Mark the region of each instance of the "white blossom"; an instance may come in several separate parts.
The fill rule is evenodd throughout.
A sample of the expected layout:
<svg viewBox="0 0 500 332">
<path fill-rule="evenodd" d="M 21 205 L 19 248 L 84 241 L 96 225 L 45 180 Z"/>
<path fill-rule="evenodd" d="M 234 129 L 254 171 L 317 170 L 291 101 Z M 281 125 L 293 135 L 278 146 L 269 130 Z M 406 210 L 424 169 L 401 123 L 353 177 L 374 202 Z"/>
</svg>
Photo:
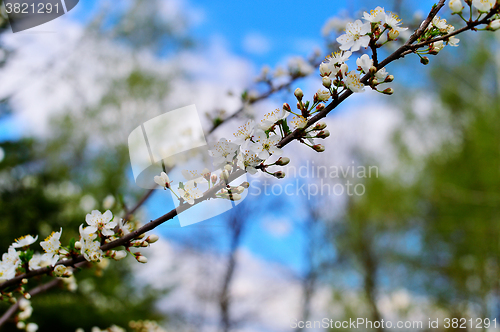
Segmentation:
<svg viewBox="0 0 500 332">
<path fill-rule="evenodd" d="M 159 176 L 154 176 L 154 182 L 158 184 L 160 186 L 165 188 L 163 189 L 166 189 L 170 187 L 170 181 L 168 176 L 165 172 L 161 172 Z"/>
<path fill-rule="evenodd" d="M 56 263 L 59 257 L 59 251 L 61 244 L 60 239 L 62 232 L 62 227 L 59 232 L 53 232 L 43 241 L 39 244 L 46 253 L 42 259 L 46 261 L 49 261 L 52 266 Z"/>
<path fill-rule="evenodd" d="M 110 236 L 114 234 L 114 229 L 117 225 L 117 223 L 111 220 L 114 218 L 110 210 L 108 210 L 103 214 L 97 210 L 93 210 L 91 213 L 86 215 L 86 222 L 90 227 L 89 232 L 93 233 L 98 230 L 101 230 L 102 235 L 106 236 Z"/>
<path fill-rule="evenodd" d="M 14 278 L 15 276 L 16 270 L 16 266 L 12 264 L 4 263 L 2 262 L 0 265 L 0 281 L 3 281 Z"/>
<path fill-rule="evenodd" d="M 432 21 L 432 25 L 429 25 L 428 29 L 433 27 L 431 26 L 433 26 L 439 30 L 443 33 L 448 33 L 448 32 L 450 28 L 448 24 L 447 23 L 446 19 L 441 19 L 440 17 L 436 16 L 435 16 Z"/>
<path fill-rule="evenodd" d="M 458 46 L 460 39 L 457 38 L 453 36 L 451 37 L 450 37 L 448 41 L 448 45 L 452 46 L 453 47 L 458 47 L 459 45 Z"/>
<path fill-rule="evenodd" d="M 253 120 L 249 120 L 247 123 L 239 127 L 237 131 L 233 135 L 235 136 L 235 140 L 234 142 L 241 145 L 242 144 L 246 141 L 251 139 L 254 131 L 255 126 L 255 122 Z"/>
<path fill-rule="evenodd" d="M 255 174 L 257 171 L 256 167 L 260 164 L 261 164 L 263 160 L 259 158 L 255 152 L 248 150 L 243 150 L 245 151 L 240 152 L 237 157 L 237 166 L 242 169 L 246 170 L 247 172 L 251 174 Z"/>
<path fill-rule="evenodd" d="M 362 69 L 364 73 L 368 73 L 370 69 L 373 65 L 373 61 L 367 54 L 363 54 L 361 57 L 356 60 L 356 65 Z"/>
<path fill-rule="evenodd" d="M 38 325 L 35 323 L 31 322 L 26 325 L 26 332 L 36 332 L 38 329 Z"/>
<path fill-rule="evenodd" d="M 348 73 L 347 74 L 344 81 L 347 87 L 348 88 L 353 92 L 357 93 L 365 91 L 364 90 L 364 85 L 360 82 L 360 78 L 358 74 L 354 71 L 352 71 Z"/>
<path fill-rule="evenodd" d="M 409 28 L 406 28 L 400 27 L 401 23 L 401 19 L 395 14 L 391 12 L 388 12 L 386 15 L 385 19 L 385 23 L 388 27 L 397 32 L 405 31 Z"/>
<path fill-rule="evenodd" d="M 306 127 L 308 121 L 305 117 L 301 116 L 297 116 L 292 119 L 291 123 L 295 128 L 296 129 L 302 129 Z"/>
<path fill-rule="evenodd" d="M 265 131 L 269 129 L 277 122 L 281 120 L 286 118 L 290 113 L 284 110 L 280 109 L 276 109 L 275 111 L 268 113 L 264 115 L 264 119 L 262 119 L 260 125 L 259 123 L 259 128 Z"/>
<path fill-rule="evenodd" d="M 431 50 L 437 53 L 441 51 L 445 46 L 444 42 L 442 41 L 436 41 L 438 42 L 434 42 L 431 47 Z"/>
<path fill-rule="evenodd" d="M 389 74 L 386 69 L 387 68 L 383 67 L 375 73 L 375 78 L 380 82 L 384 82 L 387 77 Z"/>
<path fill-rule="evenodd" d="M 327 56 L 326 60 L 328 64 L 333 65 L 338 64 L 342 64 L 348 61 L 350 56 L 352 55 L 352 52 L 348 51 L 342 51 L 333 53 L 332 54 Z"/>
<path fill-rule="evenodd" d="M 252 144 L 250 148 L 255 152 L 256 152 L 258 157 L 264 160 L 268 158 L 272 154 L 279 155 L 283 152 L 276 146 L 282 138 L 277 135 L 272 135 L 268 137 L 265 132 L 261 130 L 256 130 L 254 137 L 256 142 Z"/>
<path fill-rule="evenodd" d="M 361 20 L 357 20 L 353 23 L 349 22 L 346 27 L 346 33 L 338 37 L 337 40 L 341 45 L 339 49 L 344 50 L 358 51 L 362 47 L 368 47 L 371 38 L 367 35 L 371 30 L 371 23 L 368 22 L 363 24 Z"/>
<path fill-rule="evenodd" d="M 82 223 L 79 229 L 80 235 L 81 253 L 87 261 L 92 262 L 99 262 L 102 258 L 104 254 L 100 247 L 100 242 L 96 241 L 97 235 L 95 232 L 95 227 L 90 226 L 84 228 Z"/>
<path fill-rule="evenodd" d="M 192 170 L 182 170 L 181 172 L 184 177 L 187 181 L 191 181 L 192 180 L 198 183 L 206 182 L 206 180 L 203 175 L 203 171 L 202 173 L 200 173 L 196 170 L 190 171 Z"/>
<path fill-rule="evenodd" d="M 371 9 L 370 13 L 366 12 L 363 13 L 363 19 L 364 19 L 371 23 L 376 23 L 385 21 L 386 17 L 385 9 L 379 6 L 372 10 Z"/>
<path fill-rule="evenodd" d="M 192 205 L 194 204 L 194 200 L 202 197 L 204 195 L 203 194 L 200 189 L 199 189 L 195 186 L 195 182 L 192 180 L 187 182 L 184 186 L 184 189 L 180 188 L 178 189 L 179 193 L 184 200 L 188 203 Z"/>
<path fill-rule="evenodd" d="M 34 238 L 30 235 L 25 235 L 15 240 L 15 241 L 12 245 L 13 248 L 20 248 L 31 245 L 32 244 L 37 241 L 38 235 Z"/>
<path fill-rule="evenodd" d="M 495 0 L 472 0 L 472 4 L 478 11 L 483 12 L 488 12 L 493 8 L 497 1 Z"/>
<path fill-rule="evenodd" d="M 236 150 L 238 149 L 238 145 L 229 141 L 228 142 L 225 138 L 221 138 L 215 145 L 213 150 L 209 150 L 209 154 L 214 158 L 213 165 L 218 166 L 223 164 L 227 162 L 231 162 L 235 155 Z"/>
</svg>

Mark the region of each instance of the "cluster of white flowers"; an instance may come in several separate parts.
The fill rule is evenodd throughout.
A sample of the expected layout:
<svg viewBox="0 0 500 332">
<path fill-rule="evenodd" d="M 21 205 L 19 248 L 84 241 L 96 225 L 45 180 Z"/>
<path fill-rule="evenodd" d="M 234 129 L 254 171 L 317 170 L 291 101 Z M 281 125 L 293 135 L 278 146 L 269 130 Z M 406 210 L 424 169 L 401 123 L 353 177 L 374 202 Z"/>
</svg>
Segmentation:
<svg viewBox="0 0 500 332">
<path fill-rule="evenodd" d="M 50 266 L 54 277 L 62 278 L 70 291 L 75 291 L 77 287 L 76 280 L 73 275 L 73 268 L 59 263 L 61 258 L 64 263 L 64 259 L 71 258 L 81 253 L 88 262 L 99 262 L 106 257 L 118 260 L 125 258 L 131 247 L 146 247 L 158 240 L 158 236 L 150 235 L 144 239 L 145 235 L 141 234 L 135 239 L 124 244 L 127 250 L 110 250 L 103 252 L 100 248 L 102 244 L 110 242 L 130 233 L 133 229 L 132 223 L 126 223 L 120 218 L 114 219 L 113 214 L 108 209 L 104 214 L 94 209 L 92 212 L 86 215 L 86 228 L 83 224 L 79 226 L 80 237 L 79 241 L 71 240 L 69 247 L 61 247 L 62 228 L 56 232 L 52 232 L 40 245 L 44 251 L 43 254 L 32 251 L 29 247 L 37 241 L 38 236 L 26 235 L 16 239 L 2 256 L 0 263 L 0 281 L 6 281 L 27 272 Z M 12 292 L 5 292 L 1 291 L 0 300 L 7 300 L 13 303 L 17 302 Z M 130 252 L 141 263 L 147 263 L 147 258 L 139 252 Z M 25 324 L 23 318 L 18 325 L 29 331 L 35 331 L 33 324 Z M 31 295 L 21 286 L 16 289 L 24 298 L 29 299 Z M 28 314 L 31 307 L 26 307 L 20 314 L 21 318 Z M 27 284 L 29 279 L 22 279 L 21 284 Z"/>
<path fill-rule="evenodd" d="M 387 89 L 380 91 L 375 88 L 380 84 L 391 82 L 394 78 L 386 72 L 385 68 L 377 69 L 377 64 L 366 53 L 356 60 L 357 70 L 349 70 L 347 62 L 353 53 L 369 46 L 375 50 L 388 42 L 396 40 L 399 36 L 400 32 L 408 29 L 401 27 L 401 21 L 396 14 L 390 12 L 386 12 L 384 8 L 378 7 L 368 13 L 364 11 L 363 18 L 364 22 L 360 20 L 346 23 L 345 33 L 337 38 L 337 41 L 340 45 L 340 51 L 329 56 L 320 65 L 320 74 L 323 79 L 323 86 L 329 90 L 318 90 L 317 97 L 322 101 L 327 101 L 331 95 L 334 99 L 342 90 L 338 89 L 348 89 L 356 93 L 365 91 L 365 85 L 361 79 L 361 75 L 370 74 L 370 79 L 367 84 L 376 90 L 385 94 L 392 94 L 392 89 Z"/>
<path fill-rule="evenodd" d="M 452 25 L 447 23 L 446 19 L 442 19 L 436 15 L 432 21 L 427 28 L 424 37 L 431 38 L 442 36 L 452 33 L 456 28 Z M 453 36 L 451 36 L 445 41 L 440 40 L 433 43 L 429 46 L 429 49 L 418 53 L 420 54 L 424 54 L 426 53 L 435 55 L 439 53 L 446 45 L 457 47 L 459 43 L 459 39 Z"/>
<path fill-rule="evenodd" d="M 33 322 L 27 323 L 26 320 L 27 320 L 31 317 L 33 310 L 31 303 L 29 300 L 22 298 L 19 302 L 19 312 L 17 315 L 16 320 L 17 322 L 16 327 L 21 330 L 24 330 L 28 332 L 36 332 L 38 329 L 38 325 L 35 323 L 31 323 Z"/>
<path fill-rule="evenodd" d="M 4 253 L 0 262 L 0 281 L 4 281 L 10 279 L 14 277 L 16 273 L 16 269 L 20 266 L 21 262 L 19 256 L 19 252 L 15 250 L 15 248 L 11 245 L 8 249 L 7 253 Z"/>
<path fill-rule="evenodd" d="M 213 165 L 221 169 L 226 167 L 220 175 L 224 179 L 232 171 L 237 168 L 245 170 L 251 174 L 255 174 L 260 166 L 264 170 L 264 162 L 272 156 L 281 156 L 282 150 L 277 146 L 287 131 L 286 119 L 290 113 L 285 103 L 283 109 L 278 109 L 265 115 L 263 119 L 259 122 L 251 120 L 246 123 L 237 130 L 234 134 L 234 142 L 227 141 L 225 138 L 220 139 L 213 149 L 208 152 L 213 158 Z M 226 158 L 222 158 L 225 154 Z"/>
</svg>

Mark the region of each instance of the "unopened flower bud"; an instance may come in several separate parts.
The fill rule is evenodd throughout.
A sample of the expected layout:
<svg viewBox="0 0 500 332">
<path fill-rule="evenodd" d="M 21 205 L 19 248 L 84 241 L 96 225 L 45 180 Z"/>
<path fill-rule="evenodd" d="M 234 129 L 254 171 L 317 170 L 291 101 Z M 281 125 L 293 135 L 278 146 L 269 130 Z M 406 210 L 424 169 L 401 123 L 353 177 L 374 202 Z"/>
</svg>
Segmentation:
<svg viewBox="0 0 500 332">
<path fill-rule="evenodd" d="M 429 50 L 429 54 L 437 55 L 445 46 L 444 42 L 442 41 L 438 41 L 431 44 L 431 49 Z"/>
<path fill-rule="evenodd" d="M 15 297 L 11 297 L 9 300 L 9 301 L 11 304 L 15 304 L 17 301 L 17 299 Z"/>
<path fill-rule="evenodd" d="M 327 88 L 330 88 L 331 87 L 331 83 L 332 83 L 330 78 L 328 76 L 324 76 L 326 77 L 323 77 L 322 82 L 323 86 Z"/>
<path fill-rule="evenodd" d="M 388 83 L 393 81 L 394 80 L 394 76 L 392 75 L 388 75 L 385 79 L 385 80 L 384 82 Z"/>
<path fill-rule="evenodd" d="M 278 171 L 273 174 L 276 178 L 281 179 L 279 178 L 284 178 L 285 176 L 285 172 L 281 171 Z"/>
<path fill-rule="evenodd" d="M 118 250 L 120 251 L 116 251 L 112 254 L 112 258 L 117 261 L 124 259 L 127 255 L 127 252 L 124 250 Z"/>
<path fill-rule="evenodd" d="M 388 95 L 392 95 L 394 93 L 394 89 L 390 88 L 388 88 L 384 90 L 383 89 L 382 93 Z"/>
<path fill-rule="evenodd" d="M 429 58 L 425 56 L 421 58 L 420 61 L 421 63 L 425 65 L 429 64 Z"/>
<path fill-rule="evenodd" d="M 139 254 L 139 255 L 136 256 L 136 260 L 141 263 L 147 263 L 148 260 L 147 257 L 144 256 Z"/>
<path fill-rule="evenodd" d="M 288 103 L 284 103 L 283 106 L 283 110 L 290 112 L 291 110 L 291 108 L 289 104 Z"/>
<path fill-rule="evenodd" d="M 203 170 L 201 174 L 205 180 L 210 181 L 211 171 L 206 168 L 204 169 Z"/>
<path fill-rule="evenodd" d="M 373 75 L 371 76 L 375 75 L 376 71 L 377 73 L 377 68 L 375 66 L 371 66 L 369 70 L 370 75 Z"/>
<path fill-rule="evenodd" d="M 339 72 L 341 75 L 342 76 L 346 74 L 348 70 L 348 65 L 344 63 L 340 66 L 340 70 Z"/>
<path fill-rule="evenodd" d="M 75 249 L 79 250 L 83 247 L 82 246 L 81 242 L 77 241 L 76 241 L 74 245 Z"/>
<path fill-rule="evenodd" d="M 398 38 L 400 33 L 399 32 L 398 30 L 392 29 L 388 32 L 388 36 L 389 40 L 394 40 Z"/>
<path fill-rule="evenodd" d="M 229 176 L 229 172 L 227 170 L 223 170 L 220 175 L 221 182 L 222 181 L 226 183 L 228 182 Z"/>
<path fill-rule="evenodd" d="M 26 324 L 24 322 L 20 321 L 16 324 L 16 327 L 21 330 L 24 330 L 26 326 Z"/>
<path fill-rule="evenodd" d="M 211 177 L 211 182 L 214 184 L 216 184 L 217 180 L 217 176 L 216 174 L 212 174 Z"/>
<path fill-rule="evenodd" d="M 492 21 L 487 27 L 488 30 L 490 30 L 494 31 L 500 29 L 500 19 L 499 19 Z"/>
<path fill-rule="evenodd" d="M 450 8 L 452 12 L 452 14 L 456 14 L 461 13 L 464 7 L 462 4 L 461 0 L 450 0 L 449 5 Z"/>
<path fill-rule="evenodd" d="M 324 139 L 330 136 L 330 132 L 327 130 L 323 130 L 319 132 L 316 136 L 318 138 Z"/>
<path fill-rule="evenodd" d="M 301 89 L 299 88 L 297 88 L 294 93 L 295 97 L 300 101 L 301 101 L 303 97 L 303 93 Z"/>
<path fill-rule="evenodd" d="M 289 164 L 290 160 L 288 157 L 280 157 L 276 162 L 275 164 L 279 166 L 284 166 L 288 164 Z"/>
<path fill-rule="evenodd" d="M 228 164 L 224 166 L 224 169 L 229 172 L 233 169 L 232 168 L 230 164 L 229 166 Z"/>
<path fill-rule="evenodd" d="M 159 239 L 158 235 L 154 234 L 152 234 L 147 237 L 145 241 L 146 241 L 151 244 L 157 242 Z"/>
<path fill-rule="evenodd" d="M 319 111 L 323 110 L 325 107 L 325 105 L 323 104 L 319 104 L 316 106 L 316 110 Z"/>
<path fill-rule="evenodd" d="M 245 188 L 243 186 L 239 186 L 237 187 L 236 188 L 236 192 L 239 194 L 243 193 Z"/>
<path fill-rule="evenodd" d="M 320 144 L 315 144 L 317 145 L 313 145 L 312 147 L 315 151 L 320 152 L 321 152 L 325 151 L 325 147 L 324 146 Z"/>
<path fill-rule="evenodd" d="M 28 279 L 27 278 L 23 278 L 22 281 L 23 284 L 27 284 L 28 283 Z"/>
<path fill-rule="evenodd" d="M 314 129 L 315 130 L 321 130 L 327 127 L 326 123 L 324 122 L 319 122 L 315 124 Z"/>
<path fill-rule="evenodd" d="M 32 296 L 28 293 L 25 293 L 24 296 L 25 299 L 29 300 L 31 297 Z"/>
<path fill-rule="evenodd" d="M 244 182 L 239 186 L 242 186 L 244 188 L 249 188 L 249 182 Z"/>
</svg>

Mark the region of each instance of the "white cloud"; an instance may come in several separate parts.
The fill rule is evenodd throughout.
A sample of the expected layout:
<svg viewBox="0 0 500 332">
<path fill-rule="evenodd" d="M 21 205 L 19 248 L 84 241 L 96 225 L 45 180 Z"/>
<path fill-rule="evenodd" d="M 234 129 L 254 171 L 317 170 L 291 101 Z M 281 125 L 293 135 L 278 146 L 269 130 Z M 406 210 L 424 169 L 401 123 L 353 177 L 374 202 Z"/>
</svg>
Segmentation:
<svg viewBox="0 0 500 332">
<path fill-rule="evenodd" d="M 292 226 L 289 220 L 284 218 L 277 219 L 273 218 L 267 218 L 263 220 L 263 226 L 269 233 L 275 237 L 284 237 L 288 235 L 292 230 Z"/>
<path fill-rule="evenodd" d="M 242 46 L 245 51 L 251 54 L 262 55 L 268 53 L 271 49 L 271 43 L 269 39 L 265 36 L 259 33 L 253 32 L 247 34 L 244 38 L 242 42 Z"/>
<path fill-rule="evenodd" d="M 196 320 L 203 321 L 202 331 L 218 331 L 219 313 L 217 298 L 226 268 L 226 259 L 214 254 L 203 252 L 191 251 L 177 247 L 166 241 L 159 241 L 147 250 L 148 265 L 137 265 L 137 280 L 140 284 L 149 283 L 157 287 L 175 287 L 160 303 L 160 309 L 167 313 L 182 313 L 186 320 L 183 324 L 194 325 Z M 301 280 L 290 277 L 290 271 L 282 266 L 261 260 L 244 249 L 239 249 L 236 254 L 237 266 L 230 289 L 232 300 L 231 317 L 240 321 L 238 331 L 246 332 L 289 331 L 291 319 L 300 317 L 302 292 Z M 320 285 L 317 294 L 312 300 L 313 316 L 319 319 L 326 314 L 331 292 L 327 287 Z M 182 325 L 183 329 L 176 330 L 188 330 L 187 325 Z"/>
</svg>

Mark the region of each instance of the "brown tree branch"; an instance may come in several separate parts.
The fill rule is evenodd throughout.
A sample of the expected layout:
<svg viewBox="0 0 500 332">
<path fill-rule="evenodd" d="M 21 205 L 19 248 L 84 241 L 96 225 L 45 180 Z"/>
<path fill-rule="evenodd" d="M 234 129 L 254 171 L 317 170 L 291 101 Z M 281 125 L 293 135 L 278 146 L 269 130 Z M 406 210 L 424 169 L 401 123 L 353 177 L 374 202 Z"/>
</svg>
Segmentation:
<svg viewBox="0 0 500 332">
<path fill-rule="evenodd" d="M 106 251 L 127 244 L 128 242 L 153 229 L 165 222 L 173 218 L 178 214 L 201 202 L 214 197 L 218 191 L 226 186 L 223 182 L 205 192 L 202 198 L 195 200 L 195 204 L 182 203 L 176 208 L 155 220 L 151 221 L 138 229 L 118 239 L 106 244 L 102 245 L 101 250 Z M 433 19 L 444 5 L 445 1 L 440 0 L 438 4 L 433 7 L 427 18 L 421 26 L 414 33 L 406 43 L 380 63 L 376 68 L 379 69 L 404 56 L 406 51 L 410 50 L 412 45 L 418 38 L 424 34 L 426 29 Z M 306 127 L 308 127 L 325 117 L 343 101 L 354 93 L 349 90 L 345 90 L 338 98 L 334 100 L 309 120 Z M 45 267 L 15 277 L 0 284 L 0 290 L 20 283 L 22 279 L 50 273 L 54 269 L 51 267 Z M 294 140 L 301 137 L 303 130 L 297 129 L 283 138 L 277 145 L 280 149 Z M 84 256 L 80 255 L 72 259 L 67 259 L 61 260 L 55 264 L 57 265 L 73 266 L 76 264 L 85 261 Z M 238 170 L 229 175 L 229 183 L 246 173 L 242 170 Z M 367 73 L 360 81 L 366 83 L 371 76 Z M 470 25 L 461 31 L 462 32 L 471 29 Z"/>
</svg>

